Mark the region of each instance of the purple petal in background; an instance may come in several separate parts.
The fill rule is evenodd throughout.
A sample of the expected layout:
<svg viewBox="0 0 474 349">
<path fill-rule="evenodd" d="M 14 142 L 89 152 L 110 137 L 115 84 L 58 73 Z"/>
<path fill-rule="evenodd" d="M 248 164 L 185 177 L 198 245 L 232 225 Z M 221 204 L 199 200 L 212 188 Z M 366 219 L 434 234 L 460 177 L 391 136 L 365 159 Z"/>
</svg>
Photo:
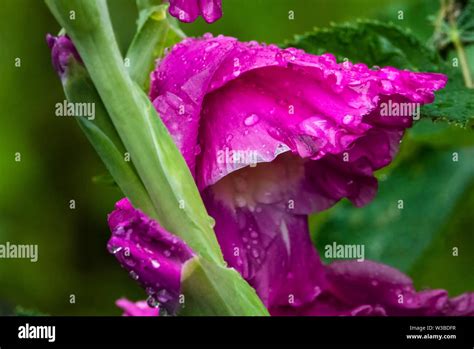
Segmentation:
<svg viewBox="0 0 474 349">
<path fill-rule="evenodd" d="M 124 311 L 123 316 L 159 316 L 159 309 L 157 308 L 150 307 L 146 301 L 141 301 L 133 302 L 123 298 L 116 300 L 116 305 Z"/>
<path fill-rule="evenodd" d="M 201 15 L 207 23 L 211 23 L 217 20 L 222 17 L 222 5 L 221 0 L 170 0 L 170 10 L 171 15 L 177 18 L 181 21 L 186 23 L 193 22 Z"/>
<path fill-rule="evenodd" d="M 327 316 L 341 315 L 352 316 L 356 315 L 421 316 L 474 316 L 474 293 L 466 293 L 454 298 L 449 298 L 447 292 L 443 290 L 426 290 L 418 292 L 414 289 L 411 279 L 399 271 L 386 265 L 370 261 L 359 262 L 355 261 L 341 261 L 332 263 L 325 268 L 327 286 L 313 302 L 300 307 L 279 307 L 271 310 L 273 315 L 294 315 Z"/>
<path fill-rule="evenodd" d="M 116 204 L 116 208 L 109 216 L 109 226 L 112 232 L 112 236 L 108 243 L 108 249 L 119 261 L 122 266 L 129 271 L 131 277 L 143 286 L 149 296 L 149 301 L 151 305 L 160 307 L 170 313 L 175 313 L 179 306 L 178 301 L 181 283 L 181 271 L 185 262 L 195 255 L 182 240 L 166 231 L 155 221 L 148 217 L 140 211 L 133 208 L 130 202 L 126 199 L 122 199 Z"/>
</svg>

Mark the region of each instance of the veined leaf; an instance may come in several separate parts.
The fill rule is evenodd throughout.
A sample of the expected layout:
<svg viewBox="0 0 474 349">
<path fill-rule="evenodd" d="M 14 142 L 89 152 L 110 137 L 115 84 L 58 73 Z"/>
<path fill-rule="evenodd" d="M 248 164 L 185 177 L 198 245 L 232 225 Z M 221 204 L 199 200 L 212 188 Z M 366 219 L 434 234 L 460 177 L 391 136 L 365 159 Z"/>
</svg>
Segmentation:
<svg viewBox="0 0 474 349">
<path fill-rule="evenodd" d="M 442 62 L 437 53 L 427 47 L 421 42 L 409 31 L 390 23 L 368 20 L 360 20 L 354 23 L 334 24 L 327 28 L 316 28 L 312 31 L 302 35 L 298 35 L 292 40 L 285 42 L 284 47 L 294 47 L 302 49 L 309 53 L 319 55 L 325 53 L 333 53 L 339 61 L 347 59 L 355 63 L 364 63 L 369 66 L 392 66 L 402 69 L 408 69 L 416 71 L 438 71 Z"/>
<path fill-rule="evenodd" d="M 437 92 L 436 94 L 436 98 L 433 104 L 424 105 L 422 108 L 422 117 L 445 121 L 464 127 L 472 129 L 474 125 L 474 89 L 469 89 L 462 86 L 452 87 L 453 84 L 449 82 L 446 88 Z"/>
</svg>

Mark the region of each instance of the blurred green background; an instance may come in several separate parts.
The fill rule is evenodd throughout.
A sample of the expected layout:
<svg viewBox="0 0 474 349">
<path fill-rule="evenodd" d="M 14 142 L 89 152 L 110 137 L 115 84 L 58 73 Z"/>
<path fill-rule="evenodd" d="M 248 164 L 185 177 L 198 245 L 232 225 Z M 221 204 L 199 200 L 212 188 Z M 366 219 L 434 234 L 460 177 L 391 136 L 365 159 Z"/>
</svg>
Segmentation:
<svg viewBox="0 0 474 349">
<path fill-rule="evenodd" d="M 64 100 L 61 84 L 51 66 L 49 51 L 45 42 L 45 33 L 56 33 L 60 29 L 41 0 L 2 0 L 0 7 L 0 198 L 0 243 L 39 244 L 39 261 L 33 264 L 28 260 L 0 259 L 0 313 L 11 313 L 17 305 L 55 315 L 112 315 L 121 313 L 114 305 L 115 299 L 124 296 L 133 299 L 143 298 L 143 292 L 105 249 L 109 234 L 106 218 L 121 195 L 118 189 L 93 182 L 92 178 L 107 172 L 72 118 L 54 116 L 55 104 Z M 419 287 L 441 287 L 449 290 L 452 295 L 474 289 L 472 215 L 474 207 L 473 156 L 471 134 L 452 126 L 422 122 L 405 139 L 399 159 L 381 175 L 380 196 L 364 210 L 352 210 L 344 201 L 311 221 L 317 246 L 332 242 L 356 241 L 367 244 L 366 257 L 389 263 L 409 273 Z M 433 28 L 427 17 L 436 13 L 438 2 L 429 0 L 224 0 L 224 18 L 210 26 L 201 20 L 181 27 L 190 37 L 208 32 L 234 36 L 240 39 L 279 43 L 316 26 L 321 27 L 358 18 L 369 18 L 395 22 L 411 29 L 425 42 L 430 36 Z M 136 9 L 134 0 L 109 0 L 117 37 L 123 52 L 127 47 L 135 31 Z M 401 217 L 385 204 L 399 198 L 407 198 L 407 207 Z M 448 160 L 454 151 L 463 155 L 456 168 Z M 452 257 L 451 246 L 459 246 L 459 257 Z M 288 20 L 288 11 L 295 11 L 295 20 Z M 69 209 L 69 200 L 76 200 L 76 209 Z M 21 67 L 15 67 L 15 58 L 21 58 Z M 21 153 L 21 162 L 15 162 L 15 153 Z M 399 11 L 404 11 L 404 20 L 398 20 Z M 349 227 L 344 223 L 349 215 L 352 223 Z M 75 295 L 75 304 L 70 304 L 70 295 Z"/>
</svg>

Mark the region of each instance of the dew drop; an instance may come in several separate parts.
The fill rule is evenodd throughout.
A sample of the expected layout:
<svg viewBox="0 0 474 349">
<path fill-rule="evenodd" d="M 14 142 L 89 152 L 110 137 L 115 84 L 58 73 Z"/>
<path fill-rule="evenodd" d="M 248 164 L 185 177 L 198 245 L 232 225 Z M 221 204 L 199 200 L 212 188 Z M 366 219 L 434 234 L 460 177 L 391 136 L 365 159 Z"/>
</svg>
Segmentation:
<svg viewBox="0 0 474 349">
<path fill-rule="evenodd" d="M 243 196 L 239 195 L 237 195 L 234 200 L 237 207 L 245 207 L 247 203 L 245 198 Z"/>
<path fill-rule="evenodd" d="M 147 287 L 145 290 L 147 294 L 147 295 L 151 296 L 156 293 L 155 289 L 152 287 Z"/>
<path fill-rule="evenodd" d="M 153 259 L 152 258 L 151 263 L 153 268 L 157 269 L 161 266 L 159 262 L 157 260 Z"/>
<path fill-rule="evenodd" d="M 215 229 L 214 228 L 216 224 L 216 221 L 215 220 L 212 216 L 208 216 L 209 225 L 211 229 Z"/>
<path fill-rule="evenodd" d="M 136 265 L 136 261 L 132 258 L 130 257 L 132 256 L 126 256 L 124 253 L 124 262 L 127 266 L 132 267 L 134 267 Z"/>
<path fill-rule="evenodd" d="M 115 255 L 117 253 L 121 251 L 122 249 L 122 247 L 113 245 L 108 245 L 108 247 L 107 247 L 109 252 Z"/>
<path fill-rule="evenodd" d="M 149 296 L 147 299 L 147 303 L 149 307 L 154 308 L 155 308 L 159 307 L 159 303 L 155 298 L 154 296 Z"/>
<path fill-rule="evenodd" d="M 259 118 L 258 115 L 254 114 L 251 114 L 251 115 L 246 118 L 245 118 L 244 122 L 245 126 L 252 126 L 259 122 Z"/>
<path fill-rule="evenodd" d="M 200 145 L 198 143 L 195 148 L 195 150 L 194 155 L 196 156 L 200 154 L 202 150 Z"/>
<path fill-rule="evenodd" d="M 211 42 L 206 45 L 205 52 L 208 52 L 214 49 L 215 48 L 219 47 L 219 43 L 217 42 Z"/>
<path fill-rule="evenodd" d="M 172 294 L 165 289 L 161 289 L 156 295 L 157 298 L 160 303 L 165 303 L 169 301 L 173 298 Z"/>
<path fill-rule="evenodd" d="M 343 124 L 347 125 L 351 123 L 353 121 L 354 117 L 352 115 L 348 114 L 344 116 L 342 121 L 343 123 Z"/>
<path fill-rule="evenodd" d="M 117 227 L 114 231 L 114 234 L 118 236 L 120 236 L 124 235 L 125 231 L 124 227 L 122 226 Z"/>
<path fill-rule="evenodd" d="M 129 272 L 130 277 L 134 280 L 138 280 L 139 278 L 138 274 L 134 271 L 133 270 Z"/>
</svg>

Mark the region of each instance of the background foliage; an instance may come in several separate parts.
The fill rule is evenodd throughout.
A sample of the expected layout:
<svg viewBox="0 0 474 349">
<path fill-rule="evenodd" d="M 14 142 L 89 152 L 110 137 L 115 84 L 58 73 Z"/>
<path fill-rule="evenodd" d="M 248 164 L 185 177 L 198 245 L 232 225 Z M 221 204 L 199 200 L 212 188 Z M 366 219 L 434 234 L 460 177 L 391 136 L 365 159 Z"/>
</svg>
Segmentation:
<svg viewBox="0 0 474 349">
<path fill-rule="evenodd" d="M 117 188 L 91 179 L 107 172 L 73 119 L 54 115 L 54 105 L 64 100 L 61 84 L 51 66 L 49 52 L 44 39 L 46 33 L 56 33 L 59 29 L 43 2 L 36 0 L 3 0 L 0 6 L 0 118 L 0 242 L 39 244 L 39 261 L 0 259 L 0 311 L 11 314 L 16 305 L 50 314 L 61 315 L 95 314 L 100 315 L 120 314 L 114 305 L 114 299 L 124 296 L 134 299 L 143 298 L 143 292 L 127 275 L 105 248 L 109 235 L 105 217 L 121 195 Z M 474 174 L 472 124 L 468 119 L 473 117 L 471 92 L 461 88 L 459 93 L 446 93 L 441 101 L 451 109 L 447 115 L 459 118 L 452 123 L 433 122 L 428 118 L 416 125 L 403 141 L 399 157 L 390 167 L 380 172 L 380 191 L 374 202 L 362 209 L 354 209 L 345 201 L 310 220 L 316 245 L 323 246 L 327 243 L 365 243 L 367 258 L 378 260 L 400 268 L 413 277 L 418 287 L 443 287 L 453 295 L 474 289 L 472 215 L 474 208 Z M 460 73 L 415 45 L 428 42 L 434 29 L 429 18 L 437 13 L 438 2 L 429 0 L 224 0 L 224 18 L 209 26 L 202 21 L 181 27 L 189 35 L 200 35 L 206 32 L 229 35 L 245 40 L 285 43 L 297 34 L 309 33 L 315 26 L 320 28 L 361 18 L 380 21 L 384 27 L 390 21 L 410 32 L 407 46 L 401 47 L 403 40 L 384 30 L 379 37 L 369 40 L 367 34 L 347 40 L 341 50 L 333 45 L 344 41 L 332 39 L 327 32 L 315 42 L 293 42 L 316 54 L 323 46 L 342 57 L 365 61 L 370 65 L 392 64 L 404 68 L 446 71 L 453 77 Z M 109 0 L 117 36 L 123 52 L 128 47 L 135 30 L 136 9 L 134 0 Z M 426 108 L 423 113 L 436 119 L 447 119 L 438 108 Z M 405 209 L 401 211 L 395 207 L 398 199 L 404 199 Z M 473 46 L 467 48 L 470 61 L 474 61 Z M 22 162 L 14 162 L 15 152 L 21 152 Z M 452 257 L 452 247 L 459 247 L 459 257 Z M 76 200 L 76 210 L 69 210 L 70 199 Z M 287 20 L 290 9 L 295 12 L 295 21 Z M 459 162 L 451 162 L 453 152 L 459 153 Z M 13 61 L 21 57 L 21 68 L 16 68 Z M 360 53 L 371 51 L 373 61 Z M 71 305 L 68 298 L 75 294 L 76 303 Z M 448 62 L 452 54 L 448 50 L 444 55 Z M 467 129 L 461 129 L 453 123 L 467 125 Z M 398 19 L 399 11 L 403 11 L 403 20 Z"/>
</svg>

